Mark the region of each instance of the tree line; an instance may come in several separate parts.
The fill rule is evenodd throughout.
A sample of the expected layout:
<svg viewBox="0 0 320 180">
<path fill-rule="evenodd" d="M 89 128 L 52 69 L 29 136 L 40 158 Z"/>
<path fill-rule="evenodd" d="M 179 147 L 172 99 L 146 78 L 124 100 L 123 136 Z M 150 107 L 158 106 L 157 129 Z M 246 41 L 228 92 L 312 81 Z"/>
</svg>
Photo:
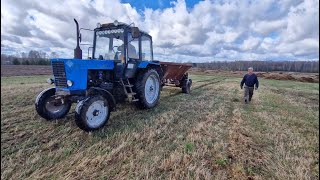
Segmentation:
<svg viewBox="0 0 320 180">
<path fill-rule="evenodd" d="M 200 63 L 193 63 L 193 67 L 195 67 L 199 68 L 203 70 L 221 70 L 242 71 L 247 71 L 248 67 L 253 67 L 255 71 L 261 71 L 265 72 L 274 71 L 280 71 L 297 72 L 318 73 L 319 73 L 319 61 L 229 61 L 231 62 L 223 61 L 225 62 L 218 61 L 214 61 L 216 62 Z"/>
<path fill-rule="evenodd" d="M 51 52 L 49 56 L 46 52 L 32 50 L 28 52 L 29 53 L 23 52 L 18 55 L 13 55 L 1 54 L 1 64 L 14 65 L 50 65 L 50 61 L 49 58 L 58 58 L 58 56 L 56 52 Z"/>
<path fill-rule="evenodd" d="M 212 61 L 214 62 L 198 63 L 192 63 L 194 68 L 195 67 L 199 68 L 203 70 L 221 70 L 242 71 L 246 71 L 249 67 L 253 67 L 255 71 L 262 71 L 266 72 L 273 71 L 283 71 L 298 72 L 319 73 L 319 61 Z M 26 65 L 50 65 L 50 61 L 49 58 L 58 58 L 57 52 L 51 52 L 50 56 L 46 53 L 41 51 L 32 50 L 27 53 L 23 52 L 19 55 L 11 55 L 1 54 L 1 64 Z"/>
</svg>

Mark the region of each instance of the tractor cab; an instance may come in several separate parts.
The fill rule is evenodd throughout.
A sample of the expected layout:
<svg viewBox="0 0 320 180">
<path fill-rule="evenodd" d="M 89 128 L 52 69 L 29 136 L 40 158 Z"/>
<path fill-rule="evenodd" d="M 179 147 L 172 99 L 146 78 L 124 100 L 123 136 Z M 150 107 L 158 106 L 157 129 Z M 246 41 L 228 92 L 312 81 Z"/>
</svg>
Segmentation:
<svg viewBox="0 0 320 180">
<path fill-rule="evenodd" d="M 98 23 L 97 28 L 94 29 L 94 37 L 92 50 L 92 59 L 101 60 L 111 60 L 115 62 L 116 71 L 115 71 L 117 79 L 124 77 L 125 78 L 133 78 L 137 70 L 139 64 L 143 61 L 153 61 L 152 37 L 148 34 L 146 32 L 140 31 L 138 27 L 134 27 L 127 24 L 116 21 L 113 23 L 102 24 Z"/>
<path fill-rule="evenodd" d="M 112 60 L 119 61 L 123 63 L 140 60 L 149 61 L 153 61 L 152 44 L 152 37 L 146 33 L 142 31 L 140 31 L 138 27 L 132 27 L 128 24 L 122 23 L 115 21 L 114 23 L 102 24 L 102 25 L 98 23 L 98 27 L 94 29 L 94 37 L 93 48 L 92 59 L 107 60 Z"/>
</svg>

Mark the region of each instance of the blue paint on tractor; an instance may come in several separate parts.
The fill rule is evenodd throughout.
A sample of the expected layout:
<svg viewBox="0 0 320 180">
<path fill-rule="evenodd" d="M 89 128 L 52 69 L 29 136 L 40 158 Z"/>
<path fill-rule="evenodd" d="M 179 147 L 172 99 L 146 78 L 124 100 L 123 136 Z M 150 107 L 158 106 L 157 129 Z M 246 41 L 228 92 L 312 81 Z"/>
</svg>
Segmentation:
<svg viewBox="0 0 320 180">
<path fill-rule="evenodd" d="M 160 62 L 145 61 L 141 61 L 138 66 L 138 68 L 147 68 L 147 66 L 151 64 L 154 65 L 160 66 Z"/>
<path fill-rule="evenodd" d="M 67 59 L 60 58 L 56 59 L 51 59 L 51 63 L 54 62 L 63 62 L 65 70 L 67 80 L 71 80 L 74 84 L 70 87 L 62 88 L 57 86 L 56 90 L 61 91 L 61 90 L 66 91 L 73 91 L 86 90 L 87 88 L 87 84 L 88 70 L 113 70 L 117 69 L 118 73 L 120 73 L 122 68 L 123 68 L 123 65 L 118 63 L 118 68 L 115 68 L 116 64 L 115 61 L 111 60 L 104 60 L 82 59 Z M 159 66 L 160 64 L 159 62 L 145 61 L 141 61 L 138 66 L 138 68 L 142 69 L 147 68 L 150 64 Z"/>
<path fill-rule="evenodd" d="M 95 60 L 89 59 L 91 60 L 79 59 L 62 59 L 58 58 L 60 59 L 51 59 L 51 63 L 54 62 L 63 62 L 64 64 L 67 80 L 71 80 L 73 82 L 73 86 L 66 88 L 58 88 L 57 86 L 57 90 L 69 91 L 76 90 L 86 90 L 87 88 L 87 80 L 88 70 L 113 70 L 115 66 L 115 62 L 111 60 Z"/>
</svg>

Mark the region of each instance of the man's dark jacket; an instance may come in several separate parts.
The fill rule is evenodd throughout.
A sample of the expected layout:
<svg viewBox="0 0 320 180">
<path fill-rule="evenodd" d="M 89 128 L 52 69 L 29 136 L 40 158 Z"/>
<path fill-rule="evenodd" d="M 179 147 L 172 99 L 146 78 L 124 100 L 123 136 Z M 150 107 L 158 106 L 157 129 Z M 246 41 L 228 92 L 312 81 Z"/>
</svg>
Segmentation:
<svg viewBox="0 0 320 180">
<path fill-rule="evenodd" d="M 255 75 L 254 73 L 250 75 L 248 74 L 245 75 L 242 80 L 240 85 L 242 88 L 244 84 L 249 87 L 254 87 L 255 84 L 256 88 L 260 87 L 259 86 L 259 82 L 256 73 Z"/>
</svg>

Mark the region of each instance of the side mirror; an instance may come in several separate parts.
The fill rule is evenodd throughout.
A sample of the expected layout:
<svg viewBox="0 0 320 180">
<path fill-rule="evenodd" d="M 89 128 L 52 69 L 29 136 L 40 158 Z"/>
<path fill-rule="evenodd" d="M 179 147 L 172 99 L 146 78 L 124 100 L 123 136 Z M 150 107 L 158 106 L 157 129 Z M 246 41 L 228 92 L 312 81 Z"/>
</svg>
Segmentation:
<svg viewBox="0 0 320 180">
<path fill-rule="evenodd" d="M 139 38 L 140 36 L 140 32 L 138 27 L 132 27 L 131 30 L 132 38 Z"/>
</svg>

